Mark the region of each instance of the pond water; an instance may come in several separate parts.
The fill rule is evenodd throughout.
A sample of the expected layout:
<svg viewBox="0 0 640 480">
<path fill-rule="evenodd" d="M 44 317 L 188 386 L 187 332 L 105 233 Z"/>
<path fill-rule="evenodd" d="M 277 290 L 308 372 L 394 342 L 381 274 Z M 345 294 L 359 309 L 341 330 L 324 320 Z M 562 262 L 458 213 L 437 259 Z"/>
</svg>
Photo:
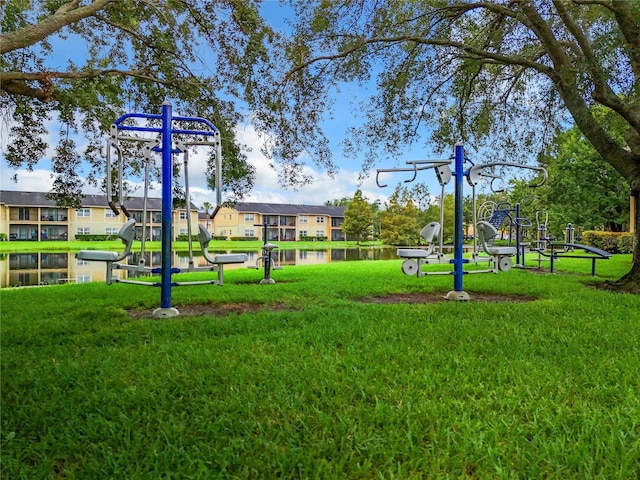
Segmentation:
<svg viewBox="0 0 640 480">
<path fill-rule="evenodd" d="M 0 288 L 22 286 L 51 285 L 71 282 L 76 283 L 105 282 L 106 269 L 104 262 L 92 262 L 76 259 L 76 252 L 53 253 L 49 252 L 31 252 L 29 253 L 8 253 L 0 254 Z M 289 249 L 277 250 L 272 253 L 278 265 L 287 266 L 321 264 L 339 261 L 385 260 L 398 258 L 395 247 L 355 247 L 351 248 L 315 249 Z M 261 255 L 260 250 L 234 250 L 233 253 L 247 253 L 248 261 L 243 264 L 231 264 L 225 266 L 225 270 L 236 268 L 245 268 L 255 265 Z M 179 268 L 187 268 L 189 264 L 188 252 L 173 252 L 172 265 Z M 161 252 L 147 252 L 145 256 L 145 265 L 155 267 L 161 266 Z M 140 253 L 133 253 L 127 259 L 127 264 L 139 264 Z M 194 255 L 195 266 L 205 266 L 208 264 L 202 256 Z M 113 274 L 126 279 L 128 272 L 116 269 Z M 209 252 L 213 254 L 233 252 L 217 250 Z"/>
</svg>

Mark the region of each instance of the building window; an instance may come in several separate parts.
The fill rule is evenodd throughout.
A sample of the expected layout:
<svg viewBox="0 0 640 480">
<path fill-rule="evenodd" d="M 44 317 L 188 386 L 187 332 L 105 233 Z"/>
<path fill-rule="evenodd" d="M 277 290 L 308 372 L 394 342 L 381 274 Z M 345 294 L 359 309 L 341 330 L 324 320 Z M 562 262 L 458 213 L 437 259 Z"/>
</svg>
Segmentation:
<svg viewBox="0 0 640 480">
<path fill-rule="evenodd" d="M 187 217 L 187 212 L 185 211 L 181 211 L 179 214 L 179 219 L 181 220 L 185 220 L 189 217 Z"/>
<path fill-rule="evenodd" d="M 317 230 L 316 233 L 316 237 L 320 237 L 324 236 L 325 232 L 321 230 Z"/>
<path fill-rule="evenodd" d="M 324 223 L 324 217 L 322 216 L 316 216 L 316 223 L 322 223 L 320 224 Z"/>
<path fill-rule="evenodd" d="M 245 214 L 244 217 L 244 221 L 247 222 L 254 222 L 255 220 L 255 215 L 253 214 Z"/>
<path fill-rule="evenodd" d="M 115 235 L 119 233 L 119 229 L 117 228 L 106 228 L 106 235 Z"/>
<path fill-rule="evenodd" d="M 114 213 L 111 209 L 105 209 L 105 218 L 117 218 L 118 216 L 118 215 Z"/>
<path fill-rule="evenodd" d="M 179 234 L 182 235 L 187 235 L 188 233 L 188 229 L 184 228 L 181 228 Z"/>
<path fill-rule="evenodd" d="M 30 208 L 18 208 L 18 219 L 21 220 L 30 220 L 29 209 Z"/>
<path fill-rule="evenodd" d="M 76 209 L 76 216 L 79 217 L 90 217 L 91 215 L 91 210 L 88 208 L 78 208 L 80 209 Z"/>
<path fill-rule="evenodd" d="M 302 215 L 300 216 L 299 217 L 299 222 L 302 223 L 308 223 L 308 216 L 306 215 Z"/>
<path fill-rule="evenodd" d="M 90 234 L 90 228 L 88 227 L 78 227 L 77 230 L 77 234 L 80 235 L 86 235 Z"/>
<path fill-rule="evenodd" d="M 299 234 L 301 237 L 306 236 L 307 236 L 307 230 L 300 230 Z"/>
<path fill-rule="evenodd" d="M 246 229 L 245 232 L 245 237 L 254 237 L 254 230 L 252 229 Z"/>
</svg>

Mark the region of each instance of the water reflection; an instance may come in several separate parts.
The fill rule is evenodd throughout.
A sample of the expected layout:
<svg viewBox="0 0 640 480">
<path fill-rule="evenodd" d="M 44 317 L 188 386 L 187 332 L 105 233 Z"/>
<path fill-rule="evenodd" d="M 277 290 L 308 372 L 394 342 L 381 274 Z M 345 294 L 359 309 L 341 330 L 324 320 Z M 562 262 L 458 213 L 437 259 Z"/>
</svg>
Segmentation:
<svg viewBox="0 0 640 480">
<path fill-rule="evenodd" d="M 71 282 L 76 283 L 105 282 L 105 265 L 101 262 L 91 262 L 77 259 L 74 253 L 40 253 L 14 253 L 0 254 L 0 288 L 20 286 L 49 285 Z M 274 251 L 273 254 L 278 265 L 287 266 L 321 264 L 338 261 L 385 260 L 396 258 L 396 248 L 359 248 L 355 247 L 311 250 L 291 249 Z M 143 259 L 146 266 L 161 267 L 161 252 L 148 252 L 142 257 L 139 252 L 130 255 L 127 259 L 127 264 L 136 265 Z M 255 265 L 261 255 L 261 251 L 251 250 L 234 250 L 233 253 L 246 253 L 249 260 L 243 264 L 230 264 L 225 266 L 225 270 L 236 268 L 244 268 Z M 188 252 L 173 252 L 172 266 L 186 269 L 189 265 Z M 194 255 L 195 266 L 206 266 L 207 262 L 200 255 Z M 133 273 L 115 269 L 114 274 L 121 278 L 132 277 Z M 215 250 L 210 254 L 231 253 L 231 251 Z"/>
</svg>

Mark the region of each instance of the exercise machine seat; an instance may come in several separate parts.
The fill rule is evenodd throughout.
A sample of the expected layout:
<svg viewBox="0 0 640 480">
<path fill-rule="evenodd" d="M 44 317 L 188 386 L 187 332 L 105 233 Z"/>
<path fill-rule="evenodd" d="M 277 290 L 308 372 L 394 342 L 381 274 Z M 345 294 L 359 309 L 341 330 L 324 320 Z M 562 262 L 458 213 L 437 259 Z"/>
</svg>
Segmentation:
<svg viewBox="0 0 640 480">
<path fill-rule="evenodd" d="M 439 235 L 441 227 L 438 222 L 431 222 L 425 226 L 420 232 L 420 234 L 427 243 L 428 244 L 433 244 L 437 239 Z"/>
<path fill-rule="evenodd" d="M 397 251 L 397 256 L 403 258 L 427 258 L 432 254 L 436 244 L 435 243 L 439 236 L 441 225 L 437 222 L 429 222 L 420 232 L 420 236 L 426 241 L 428 245 L 426 249 L 407 248 L 399 249 Z"/>
<path fill-rule="evenodd" d="M 517 250 L 516 247 L 508 247 L 510 246 L 498 247 L 490 245 L 489 244 L 498 233 L 494 225 L 486 221 L 480 221 L 476 226 L 481 245 L 484 251 L 488 254 L 494 256 L 511 256 L 515 255 Z"/>
<path fill-rule="evenodd" d="M 208 247 L 212 237 L 209 231 L 201 224 L 198 224 L 199 232 L 198 237 L 202 250 L 203 256 L 209 263 L 214 264 L 237 263 L 244 263 L 248 258 L 246 254 L 218 254 L 213 257 L 212 258 L 208 251 Z"/>
<path fill-rule="evenodd" d="M 94 261 L 117 262 L 126 258 L 130 253 L 135 237 L 135 219 L 130 219 L 122 226 L 118 234 L 119 237 L 125 246 L 124 251 L 120 253 L 111 251 L 89 250 L 80 250 L 75 257 L 81 260 Z"/>
</svg>

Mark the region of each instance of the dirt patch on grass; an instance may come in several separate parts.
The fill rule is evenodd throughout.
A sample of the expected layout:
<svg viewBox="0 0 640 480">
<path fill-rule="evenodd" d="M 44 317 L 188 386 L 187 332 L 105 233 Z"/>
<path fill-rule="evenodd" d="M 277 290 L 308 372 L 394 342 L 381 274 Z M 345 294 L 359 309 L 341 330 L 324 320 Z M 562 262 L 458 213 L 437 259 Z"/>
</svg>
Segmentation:
<svg viewBox="0 0 640 480">
<path fill-rule="evenodd" d="M 253 313 L 264 310 L 275 311 L 286 310 L 285 304 L 261 304 L 245 302 L 240 303 L 224 304 L 220 303 L 198 304 L 180 305 L 175 307 L 179 312 L 181 316 L 201 316 L 205 315 L 217 317 L 223 317 L 232 314 Z M 129 311 L 130 318 L 152 318 L 154 309 L 150 310 L 135 310 Z"/>
<path fill-rule="evenodd" d="M 178 305 L 174 307 L 178 309 L 180 316 L 204 316 L 223 317 L 231 314 L 254 313 L 265 310 L 276 311 L 295 310 L 282 303 L 268 304 L 262 304 L 246 302 L 238 303 L 217 303 Z M 445 293 L 402 293 L 376 297 L 356 299 L 355 301 L 362 303 L 381 304 L 420 304 L 442 302 L 448 301 Z M 492 294 L 482 293 L 470 293 L 470 302 L 513 303 L 519 303 L 533 301 L 537 299 L 536 297 L 520 295 Z M 154 309 L 147 310 L 132 310 L 128 311 L 130 318 L 153 318 Z"/>
<path fill-rule="evenodd" d="M 362 303 L 391 304 L 413 304 L 432 303 L 448 301 L 446 297 L 446 293 L 409 293 L 405 294 L 394 294 L 371 298 L 359 299 L 358 301 Z M 533 301 L 537 299 L 535 297 L 522 295 L 490 294 L 483 293 L 469 293 L 470 297 L 469 302 L 492 302 L 490 303 L 500 302 L 519 303 Z"/>
</svg>

